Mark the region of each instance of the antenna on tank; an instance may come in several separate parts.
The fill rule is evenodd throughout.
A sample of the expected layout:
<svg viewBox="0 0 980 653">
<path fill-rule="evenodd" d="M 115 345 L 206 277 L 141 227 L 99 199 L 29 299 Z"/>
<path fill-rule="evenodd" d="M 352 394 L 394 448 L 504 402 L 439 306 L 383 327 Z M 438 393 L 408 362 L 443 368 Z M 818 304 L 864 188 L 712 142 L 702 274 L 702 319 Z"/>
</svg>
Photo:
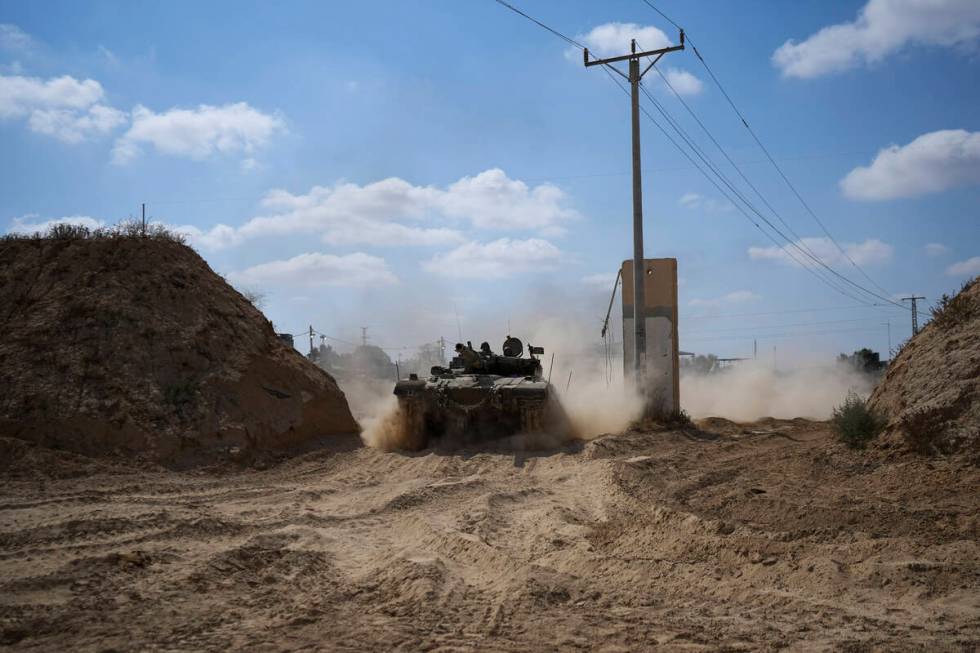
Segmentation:
<svg viewBox="0 0 980 653">
<path fill-rule="evenodd" d="M 462 337 L 461 326 L 456 302 L 454 301 L 453 303 L 458 332 L 458 341 L 462 342 Z"/>
</svg>

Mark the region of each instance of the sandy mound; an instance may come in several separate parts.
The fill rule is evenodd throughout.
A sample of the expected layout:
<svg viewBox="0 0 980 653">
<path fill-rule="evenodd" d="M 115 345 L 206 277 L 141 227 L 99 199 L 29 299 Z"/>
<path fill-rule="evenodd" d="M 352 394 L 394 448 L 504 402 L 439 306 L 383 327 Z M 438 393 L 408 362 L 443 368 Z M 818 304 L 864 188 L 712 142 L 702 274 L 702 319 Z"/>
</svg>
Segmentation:
<svg viewBox="0 0 980 653">
<path fill-rule="evenodd" d="M 101 237 L 9 239 L 0 242 L 0 319 L 4 333 L 0 349 L 0 434 L 89 455 L 124 454 L 174 466 L 327 442 L 353 447 L 358 429 L 343 394 L 330 376 L 278 340 L 268 320 L 187 246 L 166 238 Z"/>
<path fill-rule="evenodd" d="M 967 284 L 959 294 L 945 302 L 945 308 L 902 348 L 869 399 L 870 405 L 888 418 L 886 441 L 902 438 L 914 448 L 927 453 L 962 451 L 975 453 L 980 445 L 980 277 Z"/>
</svg>

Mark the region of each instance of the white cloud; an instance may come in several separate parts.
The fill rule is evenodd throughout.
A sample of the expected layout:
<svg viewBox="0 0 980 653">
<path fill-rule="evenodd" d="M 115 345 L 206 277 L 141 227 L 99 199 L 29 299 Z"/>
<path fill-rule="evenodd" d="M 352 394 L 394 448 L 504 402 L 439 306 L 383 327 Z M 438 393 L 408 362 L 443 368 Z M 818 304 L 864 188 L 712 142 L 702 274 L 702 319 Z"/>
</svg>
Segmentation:
<svg viewBox="0 0 980 653">
<path fill-rule="evenodd" d="M 580 216 L 575 212 L 561 206 L 565 194 L 556 186 L 546 183 L 530 188 L 522 181 L 508 178 L 504 171 L 496 168 L 484 171 L 473 177 L 464 177 L 449 186 L 445 192 L 438 194 L 437 207 L 451 217 L 467 219 L 480 228 L 505 229 L 541 229 L 558 225 L 575 220 Z"/>
<path fill-rule="evenodd" d="M 109 106 L 99 104 L 91 107 L 84 113 L 67 110 L 39 110 L 32 113 L 29 120 L 30 128 L 36 132 L 52 136 L 64 142 L 74 144 L 86 140 L 89 136 L 108 133 L 120 125 L 126 122 L 126 114 Z"/>
<path fill-rule="evenodd" d="M 167 226 L 173 230 L 186 236 L 193 246 L 208 250 L 217 250 L 241 244 L 243 239 L 236 229 L 227 225 L 219 224 L 206 231 L 192 225 Z"/>
<path fill-rule="evenodd" d="M 980 3 L 975 0 L 870 0 L 859 12 L 856 21 L 825 27 L 802 42 L 788 40 L 773 53 L 772 61 L 786 77 L 811 78 L 852 68 L 862 64 L 873 64 L 908 45 L 918 44 L 944 46 L 968 45 L 975 41 L 980 34 Z"/>
<path fill-rule="evenodd" d="M 85 109 L 101 100 L 104 94 L 102 87 L 97 81 L 89 79 L 81 81 L 69 76 L 54 78 L 45 81 L 37 78 L 18 76 L 0 76 L 0 118 L 15 118 L 24 117 L 36 110 L 61 109 Z"/>
<path fill-rule="evenodd" d="M 575 39 L 589 48 L 590 58 L 605 58 L 629 53 L 632 38 L 637 41 L 637 47 L 646 50 L 654 50 L 673 46 L 672 42 L 663 31 L 656 27 L 640 25 L 635 23 L 618 23 L 614 22 L 597 26 L 587 33 L 577 35 Z M 667 68 L 662 72 L 670 84 L 679 95 L 696 95 L 702 93 L 704 83 L 692 74 L 684 70 L 675 68 Z M 569 59 L 577 62 L 581 61 L 581 51 L 576 48 L 571 48 L 565 52 Z"/>
<path fill-rule="evenodd" d="M 522 181 L 510 179 L 501 169 L 491 169 L 472 177 L 464 177 L 443 189 L 432 186 L 416 186 L 402 179 L 393 177 L 364 185 L 342 182 L 330 187 L 315 186 L 307 194 L 295 195 L 284 190 L 271 190 L 262 201 L 268 213 L 253 218 L 237 229 L 221 224 L 207 232 L 187 232 L 206 247 L 223 247 L 237 244 L 248 238 L 296 234 L 319 234 L 324 242 L 334 245 L 370 244 L 376 246 L 431 246 L 459 244 L 467 241 L 459 227 L 468 225 L 487 230 L 531 230 L 541 235 L 561 233 L 564 224 L 581 218 L 578 213 L 564 206 L 565 195 L 558 187 L 548 184 L 529 187 Z"/>
<path fill-rule="evenodd" d="M 972 277 L 980 274 L 980 256 L 975 256 L 963 261 L 952 264 L 946 270 L 946 274 L 950 276 L 965 276 Z"/>
<path fill-rule="evenodd" d="M 699 193 L 686 193 L 678 200 L 678 204 L 687 208 L 695 208 L 699 206 L 703 198 Z"/>
<path fill-rule="evenodd" d="M 679 206 L 692 210 L 702 210 L 706 212 L 719 212 L 732 210 L 732 205 L 727 201 L 723 201 L 705 197 L 697 193 L 689 192 L 681 196 L 678 201 Z"/>
<path fill-rule="evenodd" d="M 585 284 L 601 290 L 611 290 L 619 273 L 615 272 L 604 272 L 585 276 L 580 280 Z"/>
<path fill-rule="evenodd" d="M 389 269 L 384 259 L 363 253 L 354 253 L 341 256 L 319 253 L 305 253 L 286 260 L 273 261 L 250 267 L 240 272 L 234 272 L 228 275 L 230 280 L 235 284 L 276 285 L 285 285 L 306 287 L 323 286 L 365 287 L 396 284 L 399 280 Z"/>
<path fill-rule="evenodd" d="M 673 44 L 665 33 L 656 27 L 652 26 L 644 26 L 634 23 L 621 23 L 613 22 L 597 26 L 586 34 L 577 35 L 576 39 L 587 47 L 592 55 L 601 58 L 616 56 L 628 53 L 632 39 L 636 39 L 638 46 L 646 50 L 652 50 L 669 47 Z M 575 49 L 576 56 L 581 59 L 581 53 Z"/>
<path fill-rule="evenodd" d="M 140 154 L 142 145 L 151 145 L 160 153 L 201 160 L 216 154 L 228 155 L 243 154 L 248 156 L 267 143 L 275 133 L 285 131 L 285 122 L 278 116 L 263 113 L 243 102 L 221 106 L 201 105 L 194 109 L 172 109 L 158 114 L 143 106 L 137 106 L 132 113 L 132 125 L 126 133 L 118 139 L 113 150 L 113 162 L 124 165 Z"/>
<path fill-rule="evenodd" d="M 942 256 L 949 252 L 949 248 L 940 243 L 929 243 L 924 246 L 924 250 L 927 256 L 934 257 Z"/>
<path fill-rule="evenodd" d="M 16 75 L 0 76 L 0 119 L 14 119 L 27 118 L 29 127 L 32 131 L 54 137 L 67 143 L 78 143 L 92 136 L 104 134 L 125 122 L 125 114 L 103 103 L 104 92 L 99 82 L 89 79 L 81 81 L 69 76 L 65 76 L 44 80 Z"/>
<path fill-rule="evenodd" d="M 704 299 L 696 298 L 689 301 L 689 306 L 696 307 L 717 307 L 725 305 L 742 304 L 760 300 L 761 296 L 749 290 L 737 290 L 716 298 Z"/>
<path fill-rule="evenodd" d="M 25 234 L 44 233 L 57 224 L 68 224 L 87 227 L 91 229 L 95 229 L 104 226 L 104 222 L 95 218 L 77 215 L 45 220 L 38 220 L 39 216 L 35 214 L 30 214 L 12 219 L 11 225 L 7 228 L 8 233 Z"/>
<path fill-rule="evenodd" d="M 893 252 L 892 246 L 877 239 L 869 239 L 861 243 L 843 243 L 842 246 L 848 257 L 858 265 L 872 265 L 885 263 L 891 259 Z M 850 263 L 829 238 L 820 237 L 818 238 L 803 238 L 797 241 L 797 245 L 812 252 L 814 256 L 829 266 Z M 793 258 L 805 261 L 812 260 L 794 247 L 787 245 L 780 247 L 750 247 L 748 251 L 749 257 L 754 260 L 772 260 L 791 265 L 800 266 Z"/>
<path fill-rule="evenodd" d="M 870 166 L 854 168 L 840 183 L 843 193 L 849 198 L 859 200 L 887 200 L 938 192 L 961 185 L 980 183 L 980 132 L 970 132 L 963 130 L 941 130 L 921 135 L 905 146 L 893 145 L 878 152 Z"/>
<path fill-rule="evenodd" d="M 458 278 L 473 278 L 498 279 L 510 277 L 517 274 L 555 269 L 561 257 L 561 251 L 550 242 L 541 239 L 515 240 L 504 238 L 487 243 L 470 242 L 460 246 L 445 254 L 440 254 L 423 263 L 423 267 L 430 272 L 444 276 Z"/>
<path fill-rule="evenodd" d="M 684 70 L 673 68 L 669 68 L 665 73 L 666 79 L 678 94 L 684 96 L 691 96 L 700 94 L 703 90 L 703 82 L 692 74 Z"/>
<path fill-rule="evenodd" d="M 11 51 L 25 51 L 34 47 L 35 43 L 31 36 L 22 30 L 17 26 L 12 24 L 0 23 L 0 49 Z"/>
</svg>

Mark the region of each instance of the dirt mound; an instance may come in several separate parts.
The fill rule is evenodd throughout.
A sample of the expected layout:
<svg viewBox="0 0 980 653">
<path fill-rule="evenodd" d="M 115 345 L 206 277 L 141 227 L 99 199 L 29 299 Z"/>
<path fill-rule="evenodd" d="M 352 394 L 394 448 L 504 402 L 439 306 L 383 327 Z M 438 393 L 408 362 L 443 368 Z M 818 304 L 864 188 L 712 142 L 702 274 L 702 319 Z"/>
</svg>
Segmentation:
<svg viewBox="0 0 980 653">
<path fill-rule="evenodd" d="M 925 453 L 963 451 L 975 453 L 980 442 L 980 277 L 970 282 L 953 298 L 944 296 L 934 312 L 933 319 L 903 347 L 870 397 L 869 404 L 888 419 L 885 442 L 904 441 L 912 447 Z"/>
<path fill-rule="evenodd" d="M 120 454 L 177 466 L 323 443 L 355 447 L 358 427 L 335 380 L 278 339 L 269 321 L 186 245 L 166 238 L 116 237 L 6 239 L 0 243 L 0 370 L 0 434 L 88 455 Z"/>
</svg>

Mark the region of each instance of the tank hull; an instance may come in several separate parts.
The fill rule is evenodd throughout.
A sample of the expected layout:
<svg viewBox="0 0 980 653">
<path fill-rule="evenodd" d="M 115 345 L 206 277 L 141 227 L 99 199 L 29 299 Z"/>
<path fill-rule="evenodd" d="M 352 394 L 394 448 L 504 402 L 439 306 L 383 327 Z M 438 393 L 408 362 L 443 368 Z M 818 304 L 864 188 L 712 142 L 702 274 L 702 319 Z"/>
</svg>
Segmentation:
<svg viewBox="0 0 980 653">
<path fill-rule="evenodd" d="M 549 384 L 543 379 L 464 374 L 421 381 L 400 381 L 395 388 L 404 435 L 403 442 L 407 449 L 418 450 L 424 448 L 437 439 L 463 445 L 495 440 L 521 434 L 548 434 L 565 438 L 570 432 L 568 421 Z"/>
</svg>

